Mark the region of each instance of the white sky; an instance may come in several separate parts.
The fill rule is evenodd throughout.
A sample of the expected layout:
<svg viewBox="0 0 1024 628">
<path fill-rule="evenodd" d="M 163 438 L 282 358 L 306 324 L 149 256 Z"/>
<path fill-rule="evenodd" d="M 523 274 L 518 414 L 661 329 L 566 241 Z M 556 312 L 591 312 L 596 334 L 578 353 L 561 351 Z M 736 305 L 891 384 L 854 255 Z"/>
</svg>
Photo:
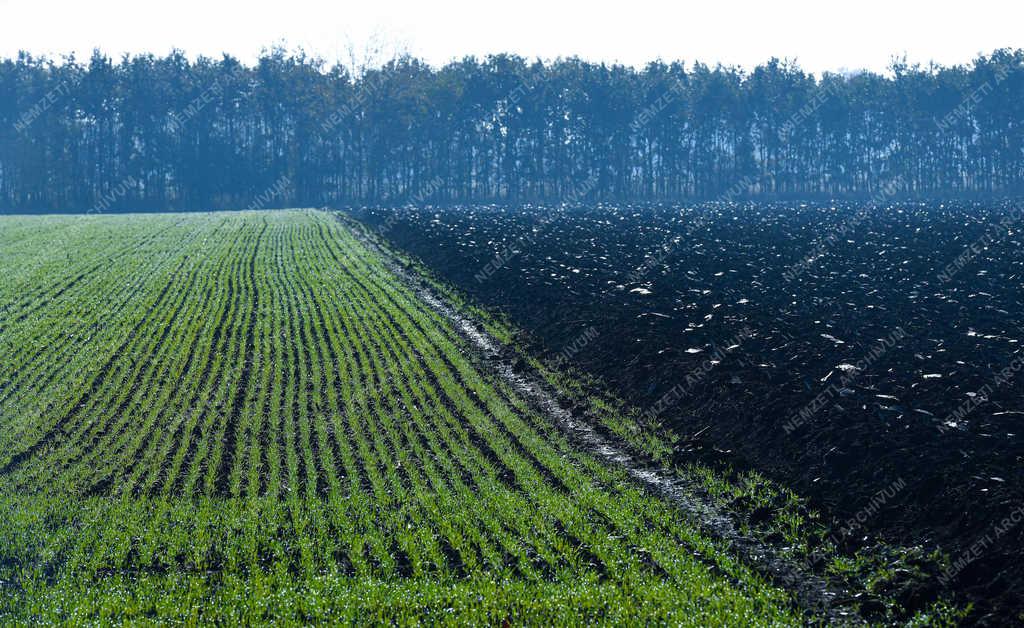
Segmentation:
<svg viewBox="0 0 1024 628">
<path fill-rule="evenodd" d="M 999 47 L 1024 47 L 1024 3 L 1020 0 L 923 1 L 867 0 L 852 2 L 807 1 L 669 0 L 585 1 L 531 0 L 493 2 L 462 0 L 337 0 L 333 2 L 310 0 L 168 0 L 0 0 L 0 56 L 14 56 L 20 49 L 56 57 L 71 51 L 84 60 L 95 46 L 112 55 L 146 51 L 162 54 L 177 46 L 191 55 L 217 56 L 226 51 L 250 63 L 262 48 L 281 41 L 329 60 L 346 60 L 349 42 L 361 49 L 374 32 L 435 65 L 466 55 L 507 51 L 544 59 L 573 55 L 596 61 L 617 61 L 640 66 L 652 59 L 716 62 L 751 67 L 773 56 L 796 59 L 804 69 L 815 72 L 865 68 L 883 72 L 893 56 L 906 54 L 910 61 L 958 64 Z"/>
</svg>

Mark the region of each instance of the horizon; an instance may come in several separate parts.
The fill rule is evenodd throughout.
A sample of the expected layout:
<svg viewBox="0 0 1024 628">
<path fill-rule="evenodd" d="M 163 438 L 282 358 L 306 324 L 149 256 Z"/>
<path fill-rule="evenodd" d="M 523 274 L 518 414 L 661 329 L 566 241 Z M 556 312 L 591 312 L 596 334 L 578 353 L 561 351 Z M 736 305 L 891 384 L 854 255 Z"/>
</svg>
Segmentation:
<svg viewBox="0 0 1024 628">
<path fill-rule="evenodd" d="M 894 56 L 885 69 L 862 68 L 813 71 L 795 59 L 780 57 L 770 57 L 748 66 L 703 59 L 653 59 L 636 65 L 618 62 L 589 59 L 574 55 L 551 58 L 529 57 L 513 52 L 490 52 L 483 55 L 470 54 L 438 64 L 412 52 L 397 50 L 392 54 L 371 59 L 364 57 L 351 61 L 326 59 L 301 47 L 279 43 L 267 46 L 251 59 L 243 58 L 228 52 L 213 54 L 194 53 L 177 47 L 162 52 L 144 51 L 126 52 L 117 56 L 97 47 L 85 54 L 74 52 L 56 54 L 42 53 L 21 50 L 12 55 L 0 57 L 0 61 L 14 61 L 27 54 L 32 60 L 49 62 L 60 68 L 72 61 L 83 66 L 97 53 L 117 65 L 126 57 L 130 59 L 145 57 L 166 58 L 177 52 L 192 65 L 202 59 L 218 62 L 224 59 L 233 59 L 246 69 L 255 69 L 260 59 L 266 58 L 280 50 L 288 57 L 296 57 L 304 54 L 308 61 L 322 62 L 321 73 L 326 74 L 334 67 L 357 68 L 356 79 L 364 71 L 379 70 L 388 63 L 408 59 L 424 64 L 435 72 L 448 66 L 468 61 L 483 63 L 492 58 L 502 57 L 519 58 L 529 65 L 540 62 L 546 69 L 565 61 L 578 60 L 594 66 L 623 67 L 641 74 L 652 64 L 679 65 L 687 72 L 691 72 L 699 65 L 712 69 L 720 68 L 727 71 L 734 71 L 746 79 L 757 69 L 766 67 L 773 62 L 799 71 L 818 80 L 827 75 L 840 76 L 848 78 L 864 74 L 872 74 L 888 79 L 895 78 L 891 67 L 898 62 L 920 70 L 961 68 L 970 69 L 980 60 L 984 60 L 1001 51 L 1013 53 L 1024 47 L 995 47 L 989 50 L 980 51 L 970 58 L 956 63 L 946 64 L 931 60 L 927 62 Z"/>
<path fill-rule="evenodd" d="M 641 69 L 651 62 L 716 65 L 749 71 L 773 58 L 791 62 L 809 74 L 870 72 L 889 75 L 892 62 L 903 59 L 910 65 L 968 66 L 975 58 L 1001 48 L 1024 48 L 1024 38 L 1016 27 L 1024 13 L 1024 8 L 987 1 L 977 3 L 968 15 L 953 2 L 891 6 L 878 0 L 857 4 L 858 11 L 840 11 L 837 19 L 809 2 L 795 0 L 770 7 L 741 2 L 692 7 L 662 7 L 656 2 L 633 3 L 628 9 L 593 8 L 577 2 L 551 6 L 532 0 L 497 18 L 475 5 L 459 0 L 424 7 L 399 0 L 386 0 L 369 6 L 323 5 L 312 0 L 301 0 L 282 8 L 269 3 L 250 5 L 232 1 L 210 6 L 192 0 L 147 10 L 153 17 L 138 20 L 139 11 L 123 0 L 109 0 L 84 6 L 62 0 L 44 6 L 0 0 L 0 58 L 15 58 L 21 52 L 59 62 L 69 56 L 87 60 L 96 49 L 110 58 L 148 54 L 163 56 L 177 49 L 188 58 L 232 56 L 248 66 L 275 46 L 321 59 L 328 65 L 376 64 L 406 53 L 436 68 L 465 58 L 507 54 L 548 63 L 567 58 Z"/>
</svg>

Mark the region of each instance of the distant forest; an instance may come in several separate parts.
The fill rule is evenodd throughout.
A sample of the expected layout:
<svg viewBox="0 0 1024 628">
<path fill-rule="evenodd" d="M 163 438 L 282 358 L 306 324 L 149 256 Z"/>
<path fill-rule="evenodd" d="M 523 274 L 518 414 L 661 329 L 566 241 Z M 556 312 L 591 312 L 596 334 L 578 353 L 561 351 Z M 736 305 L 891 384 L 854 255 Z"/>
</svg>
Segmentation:
<svg viewBox="0 0 1024 628">
<path fill-rule="evenodd" d="M 923 67 L 894 61 L 890 73 L 826 74 L 818 80 L 792 63 L 773 60 L 751 71 L 698 64 L 652 63 L 641 70 L 569 59 L 543 63 L 505 55 L 458 61 L 437 69 L 409 56 L 358 73 L 299 53 L 272 50 L 248 68 L 233 58 L 189 60 L 184 54 L 128 56 L 117 62 L 96 52 L 89 61 L 36 59 L 26 54 L 0 62 L 0 211 L 53 210 L 96 211 L 332 205 L 528 201 L 567 202 L 761 198 L 1006 196 L 1024 193 L 1024 50 L 1000 50 L 962 67 Z"/>
</svg>

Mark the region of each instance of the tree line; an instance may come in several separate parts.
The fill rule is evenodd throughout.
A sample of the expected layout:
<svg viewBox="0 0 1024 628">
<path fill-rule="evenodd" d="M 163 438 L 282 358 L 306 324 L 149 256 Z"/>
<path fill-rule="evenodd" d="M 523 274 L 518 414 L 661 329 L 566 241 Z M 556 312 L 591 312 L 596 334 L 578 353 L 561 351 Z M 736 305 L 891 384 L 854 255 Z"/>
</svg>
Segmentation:
<svg viewBox="0 0 1024 628">
<path fill-rule="evenodd" d="M 96 51 L 86 63 L 69 57 L 56 61 L 25 54 L 0 61 L 0 210 L 149 210 L 390 203 L 557 202 L 761 198 L 874 198 L 892 192 L 908 197 L 999 196 L 1024 192 L 1024 50 L 998 50 L 961 67 L 923 66 L 894 61 L 888 73 L 807 74 L 792 62 L 772 60 L 750 71 L 731 67 L 654 62 L 641 69 L 566 59 L 545 63 L 508 55 L 464 59 L 436 68 L 408 55 L 359 72 L 297 52 L 269 50 L 250 68 L 232 57 L 188 59 L 184 54 L 126 56 L 116 61 Z"/>
</svg>

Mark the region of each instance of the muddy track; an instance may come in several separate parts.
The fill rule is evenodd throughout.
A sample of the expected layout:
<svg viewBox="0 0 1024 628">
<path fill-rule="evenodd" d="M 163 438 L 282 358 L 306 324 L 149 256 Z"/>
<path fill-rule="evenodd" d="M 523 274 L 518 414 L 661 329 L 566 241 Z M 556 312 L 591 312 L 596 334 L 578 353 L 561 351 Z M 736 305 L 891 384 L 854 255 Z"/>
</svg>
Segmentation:
<svg viewBox="0 0 1024 628">
<path fill-rule="evenodd" d="M 741 533 L 737 520 L 708 499 L 696 482 L 673 474 L 629 451 L 628 446 L 603 434 L 585 417 L 567 410 L 572 404 L 544 381 L 540 374 L 517 359 L 515 350 L 492 336 L 477 322 L 464 315 L 438 295 L 421 276 L 405 267 L 389 250 L 379 245 L 362 224 L 339 213 L 336 217 L 366 246 L 382 257 L 390 270 L 433 310 L 449 321 L 462 337 L 478 350 L 482 365 L 514 388 L 528 401 L 547 415 L 577 445 L 609 463 L 625 469 L 636 482 L 651 492 L 671 502 L 697 524 L 705 534 L 724 542 L 749 566 L 778 586 L 790 591 L 799 607 L 830 624 L 859 624 L 864 622 L 852 609 L 840 603 L 852 598 L 852 592 L 836 588 L 797 562 L 784 558 L 776 548 Z"/>
</svg>

